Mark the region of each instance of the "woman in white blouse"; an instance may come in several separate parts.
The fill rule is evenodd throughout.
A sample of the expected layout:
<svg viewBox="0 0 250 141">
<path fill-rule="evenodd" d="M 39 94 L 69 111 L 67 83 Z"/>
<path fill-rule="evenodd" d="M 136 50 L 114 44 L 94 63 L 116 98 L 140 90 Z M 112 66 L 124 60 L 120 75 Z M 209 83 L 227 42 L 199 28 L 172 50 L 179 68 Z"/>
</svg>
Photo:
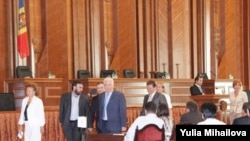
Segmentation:
<svg viewBox="0 0 250 141">
<path fill-rule="evenodd" d="M 230 121 L 231 125 L 234 119 L 242 116 L 242 107 L 245 102 L 248 102 L 248 98 L 246 92 L 245 93 L 242 89 L 242 82 L 239 80 L 235 80 L 234 79 L 233 84 L 234 91 L 229 94 L 230 104 Z"/>
<path fill-rule="evenodd" d="M 41 137 L 44 130 L 45 121 L 44 106 L 42 101 L 39 97 L 35 96 L 37 95 L 37 85 L 34 83 L 30 83 L 26 85 L 26 96 L 23 100 L 22 103 L 20 116 L 18 124 L 19 133 L 23 133 L 24 131 L 24 141 L 41 141 Z M 25 128 L 23 131 L 23 124 Z"/>
</svg>

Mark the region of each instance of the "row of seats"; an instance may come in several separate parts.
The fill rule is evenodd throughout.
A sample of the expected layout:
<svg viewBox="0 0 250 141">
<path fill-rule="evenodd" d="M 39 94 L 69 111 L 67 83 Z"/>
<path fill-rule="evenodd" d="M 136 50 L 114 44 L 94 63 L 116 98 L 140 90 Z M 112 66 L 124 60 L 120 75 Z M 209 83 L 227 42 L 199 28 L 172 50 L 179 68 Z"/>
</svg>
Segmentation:
<svg viewBox="0 0 250 141">
<path fill-rule="evenodd" d="M 33 77 L 31 69 L 29 66 L 17 66 L 16 71 L 16 77 L 19 78 L 23 78 L 27 77 L 31 78 Z M 90 72 L 87 70 L 78 70 L 77 73 L 77 77 L 78 79 L 85 78 L 90 78 L 91 76 Z M 114 75 L 116 74 L 115 70 L 101 70 L 100 74 L 100 78 L 103 78 Z M 123 73 L 124 78 L 134 78 L 135 76 L 134 70 L 132 69 L 125 69 L 124 68 Z"/>
<path fill-rule="evenodd" d="M 87 70 L 78 70 L 77 73 L 77 77 L 78 79 L 85 78 L 90 78 L 91 76 L 90 72 Z M 112 77 L 112 75 L 116 75 L 116 74 L 115 70 L 101 70 L 100 74 L 100 78 L 104 78 L 110 76 Z M 134 70 L 132 69 L 124 69 L 123 72 L 123 77 L 126 78 L 134 78 L 135 76 Z"/>
<path fill-rule="evenodd" d="M 19 78 L 23 78 L 27 77 L 32 78 L 33 76 L 33 74 L 31 68 L 28 66 L 17 66 L 16 71 L 16 77 Z M 91 78 L 91 72 L 90 74 L 89 70 L 78 70 L 77 73 L 77 77 L 78 79 L 85 78 Z M 100 78 L 104 78 L 110 76 L 116 75 L 116 71 L 114 70 L 101 70 L 100 74 Z M 123 72 L 123 77 L 126 78 L 134 78 L 136 76 L 134 70 L 132 69 L 124 69 Z M 166 77 L 166 73 L 164 72 L 154 72 L 154 78 L 164 78 Z"/>
</svg>

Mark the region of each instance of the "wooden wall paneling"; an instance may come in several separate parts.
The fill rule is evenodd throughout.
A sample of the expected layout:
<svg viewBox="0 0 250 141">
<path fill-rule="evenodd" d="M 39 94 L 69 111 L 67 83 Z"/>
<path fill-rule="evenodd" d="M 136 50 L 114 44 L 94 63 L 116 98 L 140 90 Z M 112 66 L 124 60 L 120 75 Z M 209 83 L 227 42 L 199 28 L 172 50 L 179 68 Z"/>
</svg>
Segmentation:
<svg viewBox="0 0 250 141">
<path fill-rule="evenodd" d="M 42 55 L 39 61 L 37 64 L 40 75 L 40 77 L 47 77 L 48 71 L 51 71 L 54 75 L 55 73 L 56 77 L 68 79 L 68 77 L 72 77 L 72 74 L 68 74 L 68 73 L 72 67 L 72 62 L 71 64 L 72 58 L 72 45 L 69 45 L 68 42 L 72 42 L 68 38 L 68 34 L 71 34 L 70 30 L 67 24 L 71 24 L 71 20 L 67 13 L 67 8 L 68 10 L 69 6 L 67 6 L 66 2 L 61 2 L 60 0 L 56 0 L 54 1 L 43 1 L 44 7 L 42 10 L 43 17 L 42 22 L 43 27 L 42 25 L 43 44 Z"/>
<path fill-rule="evenodd" d="M 222 22 L 221 20 L 219 23 L 219 16 L 220 14 L 219 9 L 219 4 L 218 2 L 210 1 L 210 5 L 208 6 L 210 10 L 210 43 L 210 70 L 205 72 L 211 77 L 208 78 L 212 79 L 216 79 L 217 75 L 217 69 L 218 67 L 216 50 L 218 45 L 222 44 L 221 40 L 218 41 L 220 42 L 216 42 L 219 38 L 217 37 L 218 33 L 215 34 L 215 30 L 217 32 L 216 28 L 222 30 L 222 27 L 218 28 L 218 24 Z M 222 38 L 221 36 L 220 38 Z M 208 70 L 207 68 L 206 70 Z"/>
<path fill-rule="evenodd" d="M 172 55 L 173 49 L 173 36 L 172 23 L 173 25 L 172 21 L 173 17 L 172 19 L 172 5 L 171 0 L 167 0 L 167 16 L 168 20 L 167 25 L 168 27 L 166 35 L 167 34 L 168 43 L 167 41 L 168 47 L 168 66 L 167 64 L 170 76 L 171 77 L 173 77 L 173 67 L 174 69 L 173 60 L 173 53 Z"/>
<path fill-rule="evenodd" d="M 91 66 L 93 77 L 99 77 L 101 69 L 104 69 L 106 63 L 104 55 L 105 55 L 104 34 L 105 27 L 104 24 L 104 20 L 105 20 L 102 13 L 104 12 L 104 3 L 107 3 L 104 1 L 98 1 L 88 0 L 89 12 L 88 14 L 89 18 L 87 23 L 90 24 L 86 27 L 89 28 L 88 33 L 90 37 L 89 36 L 89 41 L 88 48 L 91 52 L 91 54 L 89 54 L 89 66 Z"/>
<path fill-rule="evenodd" d="M 87 9 L 86 0 L 75 0 L 73 1 L 72 2 L 72 15 L 73 34 L 72 32 L 73 38 L 73 44 L 74 52 L 73 59 L 75 60 L 74 63 L 74 70 L 73 68 L 74 74 L 74 78 L 78 77 L 77 76 L 77 70 L 81 69 L 82 70 L 87 70 L 89 69 L 88 64 L 88 60 L 87 62 L 88 55 L 92 55 L 88 52 L 87 38 L 88 40 L 87 27 L 87 21 L 89 21 L 87 14 L 90 12 L 88 11 L 87 13 Z M 92 71 L 90 70 L 89 70 L 90 72 Z"/>
<path fill-rule="evenodd" d="M 10 69 L 8 56 L 11 52 L 9 44 L 9 39 L 11 36 L 11 32 L 9 32 L 11 28 L 7 26 L 12 24 L 6 24 L 12 22 L 10 21 L 11 13 L 11 1 L 0 1 L 0 19 L 3 19 L 1 20 L 0 21 L 0 27 L 1 31 L 0 36 L 1 36 L 0 41 L 1 42 L 0 47 L 2 49 L 0 53 L 1 58 L 0 63 L 1 67 L 0 68 L 0 81 L 3 82 L 6 78 L 7 77 L 11 75 L 10 72 L 11 72 Z M 0 85 L 0 91 L 3 91 L 3 85 Z M 6 14 L 7 13 L 9 14 Z"/>
<path fill-rule="evenodd" d="M 133 0 L 120 1 L 118 0 L 115 4 L 113 13 L 114 19 L 113 17 L 114 23 L 113 21 L 114 27 L 113 32 L 114 30 L 113 37 L 113 47 L 111 47 L 113 50 L 111 55 L 110 66 L 111 69 L 118 70 L 118 77 L 123 77 L 123 70 L 126 69 L 133 69 L 136 74 L 137 70 L 137 54 L 138 48 L 137 50 L 136 25 L 136 2 Z"/>
<path fill-rule="evenodd" d="M 173 48 L 172 52 L 173 56 L 173 73 L 172 78 L 190 78 L 190 51 L 190 32 L 190 10 L 189 1 L 185 1 L 177 0 L 171 3 L 173 8 L 172 11 L 172 36 Z M 185 70 L 186 71 L 181 71 L 181 70 Z"/>
<path fill-rule="evenodd" d="M 249 47 L 250 45 L 250 2 L 248 1 L 242 1 L 241 9 L 242 17 L 242 30 L 241 28 L 243 44 L 242 49 L 243 52 L 242 55 L 244 59 L 243 64 L 243 72 L 241 77 L 243 82 L 244 88 L 245 90 L 249 90 L 250 86 L 250 74 L 249 76 L 250 66 L 248 64 L 250 63 L 250 59 L 249 55 L 250 51 Z"/>
<path fill-rule="evenodd" d="M 63 79 L 59 78 L 54 79 L 40 78 L 25 78 L 23 79 L 8 79 L 4 81 L 4 88 L 5 86 L 4 92 L 12 92 L 14 93 L 16 108 L 19 109 L 21 108 L 22 99 L 26 96 L 25 91 L 25 90 L 26 83 L 36 83 L 38 86 L 38 97 L 40 97 L 42 99 L 45 106 L 45 109 L 59 109 L 59 107 L 60 97 L 63 92 L 67 91 L 67 87 L 64 87 L 63 83 Z"/>
<path fill-rule="evenodd" d="M 154 52 L 152 44 L 152 36 L 153 32 L 152 25 L 153 20 L 152 17 L 152 8 L 151 4 L 152 0 L 144 0 L 143 3 L 144 9 L 143 13 L 144 21 L 143 19 L 144 33 L 144 53 L 145 71 L 144 71 L 146 78 L 150 78 L 150 72 L 155 71 L 154 64 L 155 64 L 154 60 L 154 56 L 153 52 Z"/>
<path fill-rule="evenodd" d="M 156 50 L 157 62 L 157 71 L 161 71 L 162 72 L 164 71 L 169 72 L 169 60 L 168 56 L 169 52 L 168 39 L 168 18 L 167 10 L 168 5 L 167 0 L 159 0 L 161 1 L 156 1 L 156 44 L 157 52 Z"/>
<path fill-rule="evenodd" d="M 141 107 L 141 106 L 143 102 L 143 97 L 147 94 L 148 94 L 146 87 L 146 83 L 149 79 L 133 79 L 123 78 L 119 78 L 114 80 L 115 84 L 115 89 L 124 93 L 128 107 Z M 193 86 L 193 80 L 191 79 L 153 79 L 155 82 L 160 81 L 165 83 L 165 87 L 166 93 L 168 93 L 171 97 L 171 101 L 174 106 L 185 106 L 186 102 L 191 99 L 189 98 L 190 94 L 190 90 L 189 89 L 192 84 Z M 91 89 L 96 88 L 96 84 L 104 80 L 100 78 L 93 78 L 89 79 L 78 79 L 83 82 L 84 86 L 84 94 L 87 94 Z M 212 92 L 214 88 L 214 80 L 208 80 L 203 82 L 206 90 L 210 90 Z M 74 80 L 69 80 L 68 86 L 69 90 L 71 89 L 71 85 Z M 207 93 L 210 94 L 212 93 Z"/>
<path fill-rule="evenodd" d="M 143 20 L 144 22 L 144 18 L 143 14 L 144 16 L 143 10 L 144 12 L 144 5 L 143 1 L 145 0 L 137 0 L 136 7 L 137 11 L 136 20 L 137 31 L 136 29 L 137 37 L 138 55 L 137 53 L 138 57 L 138 63 L 137 68 L 138 66 L 138 71 L 137 75 L 141 78 L 142 78 L 146 77 L 145 64 L 144 56 L 147 55 L 143 53 L 145 52 L 144 45 L 144 24 Z"/>
<path fill-rule="evenodd" d="M 32 1 L 28 1 L 26 0 L 26 4 L 28 8 L 26 11 L 29 23 L 29 29 L 28 27 L 30 43 L 32 45 L 29 47 L 34 49 L 35 58 L 35 62 L 38 62 L 41 55 L 42 47 L 42 33 L 41 29 L 42 25 L 41 11 L 42 7 L 41 4 L 41 0 Z M 34 72 L 34 76 L 36 77 L 40 77 L 39 75 L 41 74 Z M 32 51 L 31 49 L 30 51 Z"/>
<path fill-rule="evenodd" d="M 242 26 L 238 26 L 243 24 L 242 23 L 242 19 L 239 12 L 239 4 L 241 3 L 232 0 L 228 0 L 224 2 L 225 6 L 225 14 L 223 18 L 225 18 L 225 25 L 221 25 L 221 26 L 225 26 L 225 33 L 221 33 L 226 35 L 225 36 L 225 51 L 224 55 L 221 60 L 218 70 L 218 78 L 228 78 L 229 74 L 231 74 L 236 78 L 240 79 L 241 73 L 243 72 L 242 68 L 242 58 L 242 54 L 240 53 L 242 46 L 242 39 L 241 41 L 242 36 L 240 33 Z M 235 67 L 230 67 L 230 66 L 234 66 Z"/>
</svg>

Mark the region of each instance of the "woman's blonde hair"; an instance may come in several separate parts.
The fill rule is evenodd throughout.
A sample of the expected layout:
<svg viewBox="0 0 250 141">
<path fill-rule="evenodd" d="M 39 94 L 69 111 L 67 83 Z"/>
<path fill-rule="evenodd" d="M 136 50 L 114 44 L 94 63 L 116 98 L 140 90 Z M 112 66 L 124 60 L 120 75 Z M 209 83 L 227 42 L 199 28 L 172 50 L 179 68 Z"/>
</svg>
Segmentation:
<svg viewBox="0 0 250 141">
<path fill-rule="evenodd" d="M 38 94 L 38 90 L 37 89 L 38 85 L 35 83 L 27 83 L 26 85 L 26 89 L 29 88 L 33 88 L 33 89 L 35 92 L 36 97 Z"/>
<path fill-rule="evenodd" d="M 233 82 L 233 87 L 237 85 L 238 83 L 242 88 L 242 83 L 239 79 L 235 79 Z"/>
</svg>

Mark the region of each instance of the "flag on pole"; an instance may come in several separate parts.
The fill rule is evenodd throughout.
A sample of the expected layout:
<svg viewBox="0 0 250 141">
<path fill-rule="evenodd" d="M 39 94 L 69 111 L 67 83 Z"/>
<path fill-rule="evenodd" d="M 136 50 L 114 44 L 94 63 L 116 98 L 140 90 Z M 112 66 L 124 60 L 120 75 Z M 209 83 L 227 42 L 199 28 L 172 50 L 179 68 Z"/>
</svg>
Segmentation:
<svg viewBox="0 0 250 141">
<path fill-rule="evenodd" d="M 18 15 L 19 13 L 18 18 L 19 18 L 18 21 L 18 50 L 19 53 L 21 58 L 24 58 L 30 55 L 29 49 L 28 36 L 27 31 L 26 20 L 25 13 L 24 0 L 19 0 Z"/>
</svg>

